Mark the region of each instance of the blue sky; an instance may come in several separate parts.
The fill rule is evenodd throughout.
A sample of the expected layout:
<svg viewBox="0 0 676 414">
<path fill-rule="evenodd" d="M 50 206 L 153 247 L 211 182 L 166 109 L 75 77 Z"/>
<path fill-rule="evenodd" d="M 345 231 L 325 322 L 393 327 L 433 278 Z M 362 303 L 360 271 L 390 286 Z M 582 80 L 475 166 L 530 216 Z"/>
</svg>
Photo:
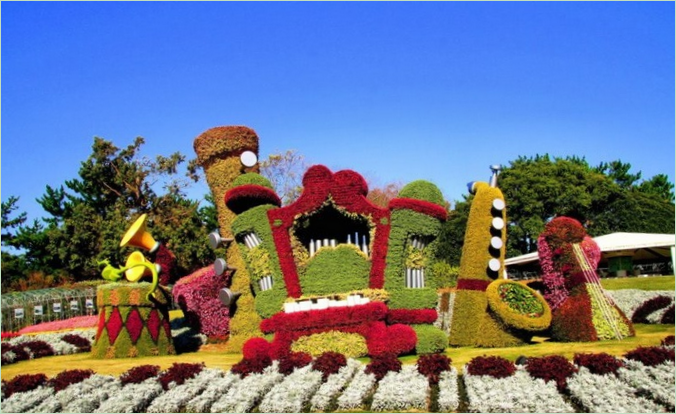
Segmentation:
<svg viewBox="0 0 676 414">
<path fill-rule="evenodd" d="M 424 179 L 436 182 L 448 200 L 462 199 L 468 181 L 489 179 L 489 164 L 506 164 L 522 155 L 585 156 L 592 165 L 621 158 L 646 178 L 663 172 L 674 182 L 675 89 L 674 80 L 674 2 L 396 3 L 307 3 L 151 2 L 74 3 L 2 2 L 2 104 L 2 200 L 20 195 L 19 207 L 33 219 L 46 215 L 35 201 L 48 185 L 57 186 L 77 176 L 79 165 L 90 153 L 94 135 L 126 147 L 137 135 L 146 138 L 143 155 L 169 154 L 178 151 L 193 158 L 192 140 L 208 128 L 223 125 L 247 125 L 259 133 L 262 156 L 294 148 L 311 163 L 322 163 L 334 170 L 353 168 L 378 185 Z M 190 197 L 201 198 L 209 189 L 204 182 L 191 188 Z"/>
</svg>

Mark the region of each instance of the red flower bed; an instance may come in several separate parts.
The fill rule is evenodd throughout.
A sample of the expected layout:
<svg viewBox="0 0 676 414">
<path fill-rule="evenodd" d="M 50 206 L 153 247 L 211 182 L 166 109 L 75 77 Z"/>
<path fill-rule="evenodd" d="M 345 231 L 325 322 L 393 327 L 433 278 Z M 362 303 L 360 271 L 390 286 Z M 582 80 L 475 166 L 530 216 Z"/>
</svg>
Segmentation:
<svg viewBox="0 0 676 414">
<path fill-rule="evenodd" d="M 506 359 L 498 356 L 480 356 L 472 359 L 467 366 L 468 373 L 472 375 L 478 375 L 476 376 L 487 375 L 496 378 L 505 378 L 511 376 L 516 372 L 516 368 L 514 364 Z"/>
<path fill-rule="evenodd" d="M 647 366 L 653 366 L 658 365 L 666 361 L 674 361 L 674 349 L 669 349 L 662 347 L 638 347 L 637 349 L 630 351 L 623 356 L 628 359 L 638 361 Z"/>
<path fill-rule="evenodd" d="M 300 368 L 306 366 L 312 362 L 312 357 L 310 354 L 302 352 L 290 352 L 279 359 L 279 372 L 285 375 L 291 374 L 295 369 Z"/>
<path fill-rule="evenodd" d="M 25 392 L 33 390 L 42 385 L 46 385 L 48 381 L 45 374 L 22 374 L 17 376 L 5 383 L 4 391 L 5 393 L 5 399 L 15 393 Z"/>
<path fill-rule="evenodd" d="M 95 373 L 92 369 L 88 370 L 75 369 L 71 370 L 62 371 L 49 381 L 49 385 L 50 385 L 54 388 L 55 392 L 61 391 L 71 385 L 81 382 L 89 377 Z"/>
<path fill-rule="evenodd" d="M 119 377 L 120 381 L 123 386 L 129 384 L 138 384 L 150 378 L 156 377 L 160 371 L 160 367 L 155 365 L 141 365 L 132 368 L 125 372 Z"/>
<path fill-rule="evenodd" d="M 323 379 L 325 382 L 329 375 L 336 373 L 343 367 L 347 365 L 347 361 L 346 357 L 342 354 L 335 352 L 325 352 L 314 360 L 312 364 L 312 369 L 322 372 L 323 376 Z"/>
<path fill-rule="evenodd" d="M 374 356 L 370 363 L 367 366 L 365 372 L 368 373 L 373 374 L 379 382 L 388 372 L 400 372 L 402 364 L 394 354 L 381 354 L 383 355 Z"/>
<path fill-rule="evenodd" d="M 551 356 L 527 358 L 526 369 L 532 377 L 542 379 L 546 382 L 555 381 L 559 391 L 565 390 L 567 383 L 567 379 L 577 371 L 577 368 L 564 357 L 557 355 L 551 355 Z"/>
<path fill-rule="evenodd" d="M 191 363 L 174 363 L 171 367 L 162 373 L 159 378 L 159 381 L 165 391 L 169 389 L 169 384 L 173 382 L 177 385 L 180 385 L 199 374 L 205 367 L 204 363 L 199 364 Z"/>
<path fill-rule="evenodd" d="M 585 366 L 591 373 L 601 375 L 611 374 L 615 375 L 618 369 L 624 366 L 623 362 L 613 356 L 606 353 L 590 354 L 583 353 L 581 354 L 575 354 L 574 359 L 574 363 L 579 366 Z"/>
<path fill-rule="evenodd" d="M 432 384 L 438 384 L 442 372 L 451 370 L 451 359 L 445 355 L 441 354 L 424 354 L 417 360 L 417 368 L 419 373 L 427 377 L 431 385 Z"/>
<path fill-rule="evenodd" d="M 226 206 L 236 214 L 239 214 L 251 208 L 264 204 L 272 204 L 276 206 L 281 206 L 281 201 L 277 195 L 272 189 L 256 184 L 246 184 L 229 189 L 224 197 Z"/>
<path fill-rule="evenodd" d="M 666 296 L 658 296 L 646 301 L 639 306 L 634 312 L 631 319 L 633 323 L 649 323 L 647 317 L 652 313 L 670 306 L 674 299 Z"/>
</svg>

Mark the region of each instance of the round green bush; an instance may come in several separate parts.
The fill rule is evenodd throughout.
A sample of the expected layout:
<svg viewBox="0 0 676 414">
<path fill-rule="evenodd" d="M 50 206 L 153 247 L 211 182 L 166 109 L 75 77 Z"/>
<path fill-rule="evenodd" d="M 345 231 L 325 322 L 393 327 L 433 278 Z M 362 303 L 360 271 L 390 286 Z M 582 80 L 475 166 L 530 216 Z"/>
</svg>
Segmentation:
<svg viewBox="0 0 676 414">
<path fill-rule="evenodd" d="M 424 180 L 418 180 L 410 183 L 403 187 L 397 196 L 400 198 L 408 198 L 422 200 L 426 201 L 445 207 L 445 202 L 442 194 L 438 187 L 432 183 Z"/>
<path fill-rule="evenodd" d="M 257 185 L 269 188 L 273 190 L 274 189 L 271 183 L 268 179 L 261 175 L 256 173 L 247 173 L 239 176 L 233 181 L 232 186 L 233 187 L 244 185 Z"/>
</svg>

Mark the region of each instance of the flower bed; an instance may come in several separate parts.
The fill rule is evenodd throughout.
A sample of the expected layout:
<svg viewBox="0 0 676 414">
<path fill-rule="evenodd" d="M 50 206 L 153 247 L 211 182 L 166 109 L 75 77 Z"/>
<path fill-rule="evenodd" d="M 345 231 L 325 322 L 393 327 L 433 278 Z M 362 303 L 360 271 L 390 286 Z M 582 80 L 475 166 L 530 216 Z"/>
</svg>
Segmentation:
<svg viewBox="0 0 676 414">
<path fill-rule="evenodd" d="M 346 365 L 326 376 L 313 364 L 308 364 L 285 375 L 279 372 L 279 362 L 274 362 L 260 373 L 252 373 L 243 378 L 232 371 L 225 372 L 219 369 L 199 369 L 201 364 L 177 364 L 163 371 L 154 366 L 135 367 L 118 378 L 70 370 L 50 379 L 41 374 L 23 376 L 2 385 L 2 412 L 305 412 L 346 410 L 383 411 L 434 411 L 449 412 L 464 408 L 471 412 L 574 412 L 576 408 L 589 412 L 673 412 L 675 402 L 673 349 L 669 347 L 638 348 L 617 360 L 605 354 L 577 354 L 575 368 L 562 375 L 553 375 L 562 368 L 552 356 L 529 359 L 525 365 L 514 365 L 509 361 L 493 357 L 478 357 L 466 364 L 463 377 L 453 368 L 440 363 L 442 358 L 429 356 L 418 365 L 403 365 L 399 369 L 379 370 L 378 374 L 385 372 L 381 380 L 367 370 L 364 364 L 354 359 L 348 359 Z M 459 390 L 464 385 L 468 399 L 463 402 Z M 180 381 L 166 380 L 177 376 L 182 377 Z"/>
</svg>

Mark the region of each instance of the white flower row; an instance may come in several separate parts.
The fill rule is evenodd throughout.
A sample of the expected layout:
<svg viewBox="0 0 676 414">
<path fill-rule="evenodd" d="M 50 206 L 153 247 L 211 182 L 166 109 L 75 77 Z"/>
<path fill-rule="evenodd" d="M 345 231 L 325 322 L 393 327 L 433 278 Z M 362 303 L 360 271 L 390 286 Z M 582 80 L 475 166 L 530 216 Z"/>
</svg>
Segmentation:
<svg viewBox="0 0 676 414">
<path fill-rule="evenodd" d="M 376 382 L 376 377 L 372 374 L 367 374 L 365 371 L 366 367 L 364 365 L 356 374 L 341 396 L 337 400 L 339 410 L 352 410 L 363 406 L 363 401 L 373 388 Z"/>
<path fill-rule="evenodd" d="M 374 395 L 371 409 L 375 411 L 391 411 L 395 410 L 400 411 L 413 409 L 426 410 L 429 391 L 429 383 L 427 378 L 419 373 L 416 365 L 406 365 L 401 368 L 400 372 L 388 372 L 380 382 L 377 390 Z"/>
<path fill-rule="evenodd" d="M 666 412 L 663 407 L 643 397 L 634 395 L 635 389 L 613 375 L 602 375 L 592 374 L 586 367 L 579 367 L 579 371 L 567 380 L 569 391 L 574 399 L 590 412 L 615 412 L 638 413 L 642 412 L 649 413 Z"/>
<path fill-rule="evenodd" d="M 358 361 L 354 359 L 347 359 L 347 365 L 343 367 L 336 373 L 329 376 L 324 384 L 322 384 L 311 400 L 311 407 L 312 411 L 325 411 L 329 406 L 331 402 L 354 376 L 358 369 L 363 368 L 363 365 Z"/>
<path fill-rule="evenodd" d="M 95 374 L 84 380 L 78 383 L 73 384 L 46 399 L 33 410 L 36 412 L 45 412 L 49 413 L 64 412 L 91 412 L 99 406 L 102 402 L 118 392 L 121 386 L 119 380 L 112 376 L 107 376 Z"/>
<path fill-rule="evenodd" d="M 278 364 L 276 360 L 272 365 L 259 374 L 251 374 L 231 387 L 228 392 L 213 404 L 211 408 L 211 413 L 228 412 L 242 413 L 250 411 L 265 394 L 271 390 L 274 385 L 280 382 L 284 379 L 284 375 L 278 372 Z"/>
<path fill-rule="evenodd" d="M 644 303 L 653 298 L 660 296 L 667 296 L 673 299 L 675 296 L 675 291 L 649 291 L 634 289 L 621 289 L 623 290 L 606 291 L 613 299 L 615 303 L 631 321 L 633 313 Z M 667 308 L 664 308 L 649 315 L 648 320 L 652 323 L 658 323 Z"/>
<path fill-rule="evenodd" d="M 459 405 L 458 380 L 458 371 L 452 366 L 450 371 L 445 371 L 440 374 L 439 385 L 438 405 L 440 412 L 451 412 L 456 411 Z"/>
<path fill-rule="evenodd" d="M 222 397 L 233 385 L 241 381 L 240 376 L 229 371 L 225 375 L 210 382 L 205 390 L 199 395 L 190 400 L 186 405 L 185 411 L 191 413 L 203 413 L 210 412 L 212 404 Z"/>
<path fill-rule="evenodd" d="M 149 413 L 171 413 L 180 412 L 188 402 L 203 392 L 213 381 L 223 377 L 224 372 L 219 369 L 203 369 L 199 374 L 180 385 L 176 385 L 163 394 L 153 400 L 147 411 Z"/>
<path fill-rule="evenodd" d="M 263 413 L 295 413 L 302 412 L 304 406 L 310 399 L 318 389 L 322 383 L 322 372 L 313 370 L 310 364 L 306 366 L 298 369 L 289 375 L 281 382 L 274 386 L 270 392 L 264 397 L 258 409 Z"/>
<path fill-rule="evenodd" d="M 40 404 L 40 403 L 54 394 L 53 388 L 48 386 L 40 386 L 33 390 L 25 392 L 12 394 L 9 398 L 5 399 L 2 404 L 2 411 L 14 413 L 31 412 L 33 408 Z"/>
<path fill-rule="evenodd" d="M 573 412 L 574 410 L 557 391 L 555 383 L 551 381 L 546 384 L 544 380 L 532 378 L 522 366 L 517 367 L 515 374 L 509 377 L 499 379 L 489 376 L 469 375 L 466 365 L 463 371 L 465 384 L 469 402 L 469 411 L 474 412 L 513 412 L 546 413 Z"/>
<path fill-rule="evenodd" d="M 12 346 L 20 345 L 27 342 L 36 341 L 43 341 L 50 345 L 56 355 L 67 355 L 82 352 L 75 346 L 62 340 L 63 337 L 69 334 L 74 334 L 82 337 L 92 343 L 95 335 L 95 330 L 89 329 L 85 330 L 60 332 L 44 333 L 33 335 L 23 335 L 13 338 L 8 341 Z"/>
<path fill-rule="evenodd" d="M 646 366 L 637 361 L 629 360 L 625 360 L 625 367 L 618 370 L 618 375 L 620 379 L 633 388 L 641 394 L 649 395 L 652 399 L 658 402 L 669 405 L 673 409 L 676 404 L 676 397 L 674 392 L 675 386 L 675 368 L 673 363 L 669 361 L 653 367 Z"/>
<path fill-rule="evenodd" d="M 138 384 L 128 384 L 123 387 L 115 394 L 101 404 L 94 412 L 99 413 L 120 413 L 143 412 L 153 400 L 163 392 L 163 390 L 156 376 L 146 380 Z"/>
</svg>

